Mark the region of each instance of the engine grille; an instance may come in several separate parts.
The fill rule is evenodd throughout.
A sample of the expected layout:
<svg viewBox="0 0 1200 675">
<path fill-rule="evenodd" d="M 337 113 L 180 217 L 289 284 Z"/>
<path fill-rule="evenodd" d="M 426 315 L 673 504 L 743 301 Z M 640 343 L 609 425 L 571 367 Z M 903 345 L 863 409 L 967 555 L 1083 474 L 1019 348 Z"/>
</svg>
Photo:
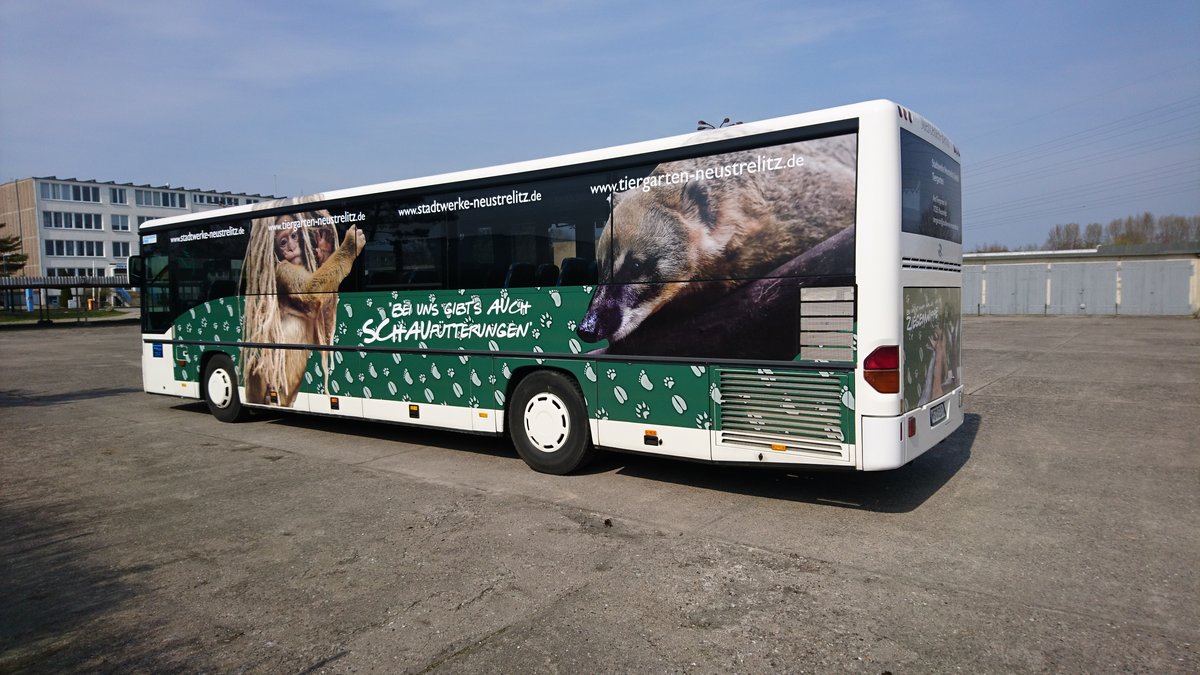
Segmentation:
<svg viewBox="0 0 1200 675">
<path fill-rule="evenodd" d="M 717 372 L 720 403 L 717 407 L 720 425 L 719 440 L 722 444 L 776 451 L 814 453 L 821 456 L 848 458 L 846 444 L 853 441 L 847 437 L 853 411 L 844 403 L 851 401 L 848 386 L 851 373 L 844 371 L 819 372 L 813 371 L 785 371 L 762 369 L 721 368 Z"/>
</svg>

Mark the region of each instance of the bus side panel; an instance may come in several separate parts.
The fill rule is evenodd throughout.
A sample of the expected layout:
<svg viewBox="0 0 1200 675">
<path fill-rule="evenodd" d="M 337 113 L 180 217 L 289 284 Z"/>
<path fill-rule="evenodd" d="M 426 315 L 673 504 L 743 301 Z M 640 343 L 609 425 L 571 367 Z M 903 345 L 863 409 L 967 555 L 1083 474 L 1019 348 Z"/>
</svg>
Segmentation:
<svg viewBox="0 0 1200 675">
<path fill-rule="evenodd" d="M 172 337 L 172 331 L 159 335 L 143 335 L 142 352 L 142 368 L 143 388 L 145 392 L 192 398 L 200 398 L 200 391 L 197 378 L 190 381 L 176 377 L 176 346 L 168 342 Z"/>
<path fill-rule="evenodd" d="M 598 363 L 594 372 L 597 406 L 595 412 L 601 445 L 610 448 L 707 460 L 711 459 L 710 430 L 714 428 L 714 402 L 719 396 L 711 381 L 711 368 L 699 365 L 659 364 L 628 362 L 603 361 Z"/>
</svg>

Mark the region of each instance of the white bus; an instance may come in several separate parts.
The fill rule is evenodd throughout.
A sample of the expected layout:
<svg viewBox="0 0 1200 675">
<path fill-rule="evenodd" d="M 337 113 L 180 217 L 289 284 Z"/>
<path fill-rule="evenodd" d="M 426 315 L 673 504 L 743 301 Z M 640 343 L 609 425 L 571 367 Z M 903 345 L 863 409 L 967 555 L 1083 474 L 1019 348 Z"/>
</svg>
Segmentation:
<svg viewBox="0 0 1200 675">
<path fill-rule="evenodd" d="M 310 413 L 510 436 L 521 457 L 539 472 L 566 473 L 584 464 L 598 447 L 717 463 L 837 467 L 870 471 L 900 467 L 947 438 L 964 420 L 960 369 L 961 194 L 958 150 L 935 125 L 894 102 L 874 101 L 570 155 L 160 219 L 140 226 L 141 252 L 131 263 L 143 297 L 143 379 L 146 392 L 202 399 L 221 421 L 238 421 L 252 408 L 281 408 Z"/>
</svg>

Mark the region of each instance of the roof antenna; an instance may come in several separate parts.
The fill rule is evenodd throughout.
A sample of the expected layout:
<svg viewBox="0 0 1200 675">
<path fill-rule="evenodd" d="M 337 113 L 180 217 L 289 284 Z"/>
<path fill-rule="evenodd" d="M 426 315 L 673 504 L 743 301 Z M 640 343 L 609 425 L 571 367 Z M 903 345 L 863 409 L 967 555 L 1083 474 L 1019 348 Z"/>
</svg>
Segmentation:
<svg viewBox="0 0 1200 675">
<path fill-rule="evenodd" d="M 721 123 L 715 126 L 710 123 L 699 119 L 697 129 L 699 131 L 721 128 L 725 128 L 727 126 L 741 125 L 742 121 L 732 122 L 729 117 L 725 117 Z"/>
</svg>

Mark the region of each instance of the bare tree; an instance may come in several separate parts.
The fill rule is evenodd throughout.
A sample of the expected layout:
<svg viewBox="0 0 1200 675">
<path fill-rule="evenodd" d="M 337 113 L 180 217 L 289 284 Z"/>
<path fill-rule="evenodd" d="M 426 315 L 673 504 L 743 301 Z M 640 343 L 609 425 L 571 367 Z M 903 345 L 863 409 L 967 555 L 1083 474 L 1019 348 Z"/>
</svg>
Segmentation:
<svg viewBox="0 0 1200 675">
<path fill-rule="evenodd" d="M 1045 246 L 1046 250 L 1064 250 L 1077 249 L 1083 247 L 1083 240 L 1080 234 L 1080 228 L 1078 223 L 1070 223 L 1065 225 L 1061 224 L 1054 226 L 1047 238 Z"/>
</svg>

